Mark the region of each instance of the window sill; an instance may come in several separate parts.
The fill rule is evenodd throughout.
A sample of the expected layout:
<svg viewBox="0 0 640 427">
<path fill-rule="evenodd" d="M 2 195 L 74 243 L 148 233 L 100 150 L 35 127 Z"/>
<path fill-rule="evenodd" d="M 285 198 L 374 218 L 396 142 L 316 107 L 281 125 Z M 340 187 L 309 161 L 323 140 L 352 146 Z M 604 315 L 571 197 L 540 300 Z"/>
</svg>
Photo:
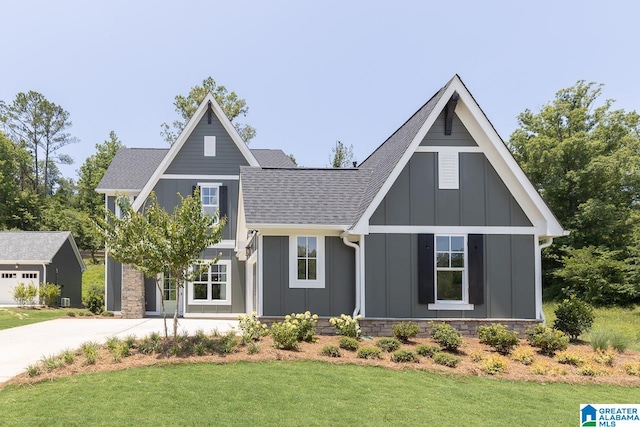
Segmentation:
<svg viewBox="0 0 640 427">
<path fill-rule="evenodd" d="M 433 304 L 429 304 L 428 307 L 429 310 L 459 310 L 466 311 L 474 309 L 474 305 L 465 303 L 435 303 Z"/>
<path fill-rule="evenodd" d="M 289 283 L 289 288 L 296 289 L 324 289 L 325 287 L 325 283 L 320 281 L 293 281 Z"/>
</svg>

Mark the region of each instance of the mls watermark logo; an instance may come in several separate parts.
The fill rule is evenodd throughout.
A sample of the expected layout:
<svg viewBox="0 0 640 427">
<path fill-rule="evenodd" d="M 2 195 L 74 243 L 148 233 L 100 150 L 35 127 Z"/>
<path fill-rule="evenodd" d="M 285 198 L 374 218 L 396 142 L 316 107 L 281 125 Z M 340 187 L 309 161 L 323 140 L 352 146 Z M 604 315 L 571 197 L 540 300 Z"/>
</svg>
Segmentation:
<svg viewBox="0 0 640 427">
<path fill-rule="evenodd" d="M 636 426 L 640 427 L 640 405 L 630 404 L 580 404 L 580 427 L 617 427 Z"/>
</svg>

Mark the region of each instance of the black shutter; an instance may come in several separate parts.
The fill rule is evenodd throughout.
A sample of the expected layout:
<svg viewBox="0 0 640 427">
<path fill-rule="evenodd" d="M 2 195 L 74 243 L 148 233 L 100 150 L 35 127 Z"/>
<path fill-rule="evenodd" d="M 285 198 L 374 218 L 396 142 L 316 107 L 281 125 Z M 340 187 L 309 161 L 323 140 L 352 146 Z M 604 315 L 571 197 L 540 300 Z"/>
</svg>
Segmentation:
<svg viewBox="0 0 640 427">
<path fill-rule="evenodd" d="M 194 196 L 198 187 L 199 186 L 193 186 L 192 189 L 192 196 Z"/>
<path fill-rule="evenodd" d="M 469 272 L 468 276 L 469 284 L 469 304 L 484 304 L 484 298 L 484 236 L 480 234 L 468 234 L 468 264 Z"/>
<path fill-rule="evenodd" d="M 434 274 L 434 234 L 418 234 L 418 299 L 420 304 L 435 303 Z"/>
<path fill-rule="evenodd" d="M 228 217 L 228 202 L 227 191 L 228 187 L 226 186 L 220 186 L 219 189 L 219 208 L 220 218 Z"/>
</svg>

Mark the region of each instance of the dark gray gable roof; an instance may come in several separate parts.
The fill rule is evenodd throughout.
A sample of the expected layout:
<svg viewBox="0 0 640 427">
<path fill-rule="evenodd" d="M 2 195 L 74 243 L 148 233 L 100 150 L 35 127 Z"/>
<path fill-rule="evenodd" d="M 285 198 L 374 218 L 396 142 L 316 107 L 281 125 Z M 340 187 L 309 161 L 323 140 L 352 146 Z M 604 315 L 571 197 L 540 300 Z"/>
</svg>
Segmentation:
<svg viewBox="0 0 640 427">
<path fill-rule="evenodd" d="M 283 152 L 282 150 L 278 149 L 252 149 L 250 150 L 260 165 L 261 167 L 274 168 L 295 168 L 296 164 L 292 161 L 290 157 Z"/>
<path fill-rule="evenodd" d="M 417 134 L 431 114 L 434 108 L 450 84 L 453 78 L 442 88 L 367 158 L 358 167 L 373 169 L 371 178 L 363 196 L 361 205 L 359 208 L 356 221 L 360 218 L 384 184 Z"/>
<path fill-rule="evenodd" d="M 70 238 L 71 233 L 67 231 L 50 232 L 46 231 L 0 231 L 0 262 L 5 261 L 30 261 L 51 262 L 64 243 Z M 77 246 L 74 250 L 77 250 Z"/>
<path fill-rule="evenodd" d="M 128 148 L 124 147 L 119 149 L 96 189 L 97 191 L 112 190 L 140 190 L 147 182 L 160 164 L 167 153 L 169 149 L 143 148 Z"/>
<path fill-rule="evenodd" d="M 250 226 L 256 224 L 342 225 L 349 225 L 353 223 L 360 205 L 362 196 L 372 172 L 366 169 L 324 169 L 302 168 L 278 169 L 247 167 L 240 167 L 240 173 L 246 224 Z"/>
</svg>

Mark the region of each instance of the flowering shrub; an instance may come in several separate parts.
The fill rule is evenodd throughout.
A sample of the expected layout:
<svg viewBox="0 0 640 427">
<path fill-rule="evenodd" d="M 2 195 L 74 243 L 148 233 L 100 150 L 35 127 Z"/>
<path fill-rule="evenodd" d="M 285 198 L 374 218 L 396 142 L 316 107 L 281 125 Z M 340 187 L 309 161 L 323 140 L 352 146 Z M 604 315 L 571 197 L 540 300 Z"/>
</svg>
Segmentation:
<svg viewBox="0 0 640 427">
<path fill-rule="evenodd" d="M 254 310 L 250 315 L 239 315 L 239 322 L 238 326 L 241 332 L 243 342 L 252 342 L 259 341 L 263 337 L 269 334 L 269 331 L 267 325 L 260 322 L 257 318 L 257 314 Z"/>
<path fill-rule="evenodd" d="M 336 328 L 337 334 L 355 338 L 359 338 L 361 334 L 361 330 L 359 325 L 359 321 L 363 317 L 359 315 L 354 318 L 348 315 L 342 314 L 339 318 L 335 317 L 329 319 L 330 324 Z"/>
<path fill-rule="evenodd" d="M 298 335 L 299 327 L 294 323 L 285 321 L 281 323 L 275 321 L 271 326 L 270 334 L 272 338 L 274 347 L 278 349 L 291 350 L 297 349 L 298 345 Z"/>
<path fill-rule="evenodd" d="M 318 318 L 317 314 L 311 314 L 308 310 L 304 313 L 293 313 L 290 315 L 285 316 L 285 320 L 284 323 L 288 323 L 294 325 L 297 330 L 297 340 L 300 341 L 312 342 L 315 340 L 314 336 L 316 332 L 316 327 Z"/>
</svg>

